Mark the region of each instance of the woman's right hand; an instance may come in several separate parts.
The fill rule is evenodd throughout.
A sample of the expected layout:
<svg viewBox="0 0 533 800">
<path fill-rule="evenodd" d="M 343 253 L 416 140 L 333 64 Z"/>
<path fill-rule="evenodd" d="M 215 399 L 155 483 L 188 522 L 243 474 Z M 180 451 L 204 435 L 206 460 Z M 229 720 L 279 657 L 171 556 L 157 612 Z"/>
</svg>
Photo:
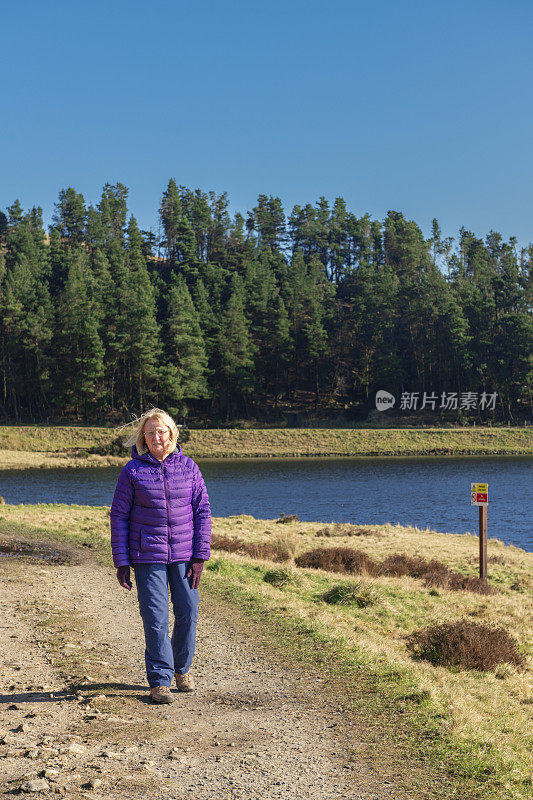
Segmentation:
<svg viewBox="0 0 533 800">
<path fill-rule="evenodd" d="M 116 571 L 116 576 L 119 583 L 122 587 L 128 590 L 132 590 L 132 585 L 130 575 L 130 565 L 118 567 Z"/>
</svg>

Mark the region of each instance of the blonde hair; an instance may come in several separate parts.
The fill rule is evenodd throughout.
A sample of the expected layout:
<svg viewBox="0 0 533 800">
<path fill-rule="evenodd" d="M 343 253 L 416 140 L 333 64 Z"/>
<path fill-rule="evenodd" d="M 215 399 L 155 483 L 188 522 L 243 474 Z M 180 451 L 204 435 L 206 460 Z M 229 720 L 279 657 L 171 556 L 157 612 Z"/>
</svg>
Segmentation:
<svg viewBox="0 0 533 800">
<path fill-rule="evenodd" d="M 175 422 L 171 416 L 163 410 L 158 408 L 152 408 L 142 414 L 140 418 L 134 423 L 135 427 L 130 437 L 125 443 L 126 446 L 136 445 L 137 454 L 141 455 L 149 451 L 146 442 L 144 434 L 144 429 L 147 422 L 151 419 L 157 419 L 170 430 L 170 437 L 168 445 L 168 452 L 170 452 L 176 447 L 179 431 Z"/>
</svg>

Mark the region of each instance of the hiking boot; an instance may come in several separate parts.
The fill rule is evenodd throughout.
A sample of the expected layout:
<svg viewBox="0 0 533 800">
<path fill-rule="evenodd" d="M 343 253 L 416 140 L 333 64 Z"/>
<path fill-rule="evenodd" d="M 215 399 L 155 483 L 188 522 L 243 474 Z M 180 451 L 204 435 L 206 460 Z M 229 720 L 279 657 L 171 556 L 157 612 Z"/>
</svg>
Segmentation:
<svg viewBox="0 0 533 800">
<path fill-rule="evenodd" d="M 177 689 L 182 692 L 189 692 L 194 691 L 195 687 L 194 681 L 189 673 L 182 674 L 176 673 L 175 676 Z"/>
<path fill-rule="evenodd" d="M 153 702 L 161 704 L 172 703 L 175 699 L 170 690 L 168 686 L 163 685 L 158 687 L 152 687 L 150 690 L 150 696 Z"/>
</svg>

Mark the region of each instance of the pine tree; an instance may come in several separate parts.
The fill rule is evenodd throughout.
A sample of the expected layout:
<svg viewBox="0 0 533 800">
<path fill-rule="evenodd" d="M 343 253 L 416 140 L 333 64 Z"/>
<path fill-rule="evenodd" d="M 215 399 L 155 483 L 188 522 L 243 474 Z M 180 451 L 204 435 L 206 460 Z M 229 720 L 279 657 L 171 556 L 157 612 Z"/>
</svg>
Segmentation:
<svg viewBox="0 0 533 800">
<path fill-rule="evenodd" d="M 75 188 L 69 187 L 59 192 L 59 199 L 55 206 L 55 213 L 53 217 L 53 224 L 68 247 L 78 246 L 84 239 L 85 228 L 87 217 L 84 198 L 82 194 L 76 192 Z"/>
<path fill-rule="evenodd" d="M 7 411 L 8 406 L 16 419 L 26 415 L 35 420 L 49 408 L 49 346 L 52 334 L 52 311 L 47 282 L 50 270 L 47 250 L 45 246 L 41 208 L 34 208 L 25 214 L 17 201 L 9 210 L 9 225 L 6 231 L 6 251 L 2 266 L 3 278 L 0 287 L 0 326 L 2 382 L 2 404 Z"/>
<path fill-rule="evenodd" d="M 200 323 L 199 316 L 184 278 L 173 275 L 168 295 L 168 304 L 167 321 L 170 359 L 177 367 L 183 397 L 187 399 L 204 398 L 208 396 L 208 390 L 206 378 L 208 360 Z"/>
<path fill-rule="evenodd" d="M 83 414 L 84 419 L 94 413 L 101 398 L 102 385 L 101 380 L 104 373 L 104 348 L 98 332 L 98 319 L 94 305 L 95 286 L 87 254 L 81 247 L 73 248 L 69 256 L 69 268 L 68 277 L 57 306 L 56 327 L 54 338 L 55 367 L 54 371 L 55 393 L 56 401 L 63 412 L 71 410 L 77 417 Z"/>
<path fill-rule="evenodd" d="M 126 264 L 127 272 L 121 291 L 121 302 L 122 316 L 125 323 L 119 344 L 124 364 L 124 384 L 123 389 L 127 405 L 134 404 L 136 408 L 142 410 L 149 401 L 157 398 L 158 368 L 162 351 L 157 321 L 154 294 L 142 250 L 142 238 L 134 216 L 129 221 L 127 233 Z"/>
<path fill-rule="evenodd" d="M 182 265 L 192 269 L 196 262 L 196 239 L 193 227 L 183 212 L 181 196 L 174 179 L 170 179 L 167 189 L 163 194 L 159 212 L 165 235 L 164 243 L 171 266 Z"/>
<path fill-rule="evenodd" d="M 226 420 L 230 420 L 230 412 L 231 402 L 234 397 L 244 397 L 251 391 L 253 370 L 253 350 L 244 309 L 244 292 L 241 280 L 237 277 L 233 280 L 232 292 L 227 304 L 223 317 L 221 329 L 218 340 L 218 348 L 220 363 L 220 370 L 224 383 L 224 389 L 226 397 Z"/>
</svg>

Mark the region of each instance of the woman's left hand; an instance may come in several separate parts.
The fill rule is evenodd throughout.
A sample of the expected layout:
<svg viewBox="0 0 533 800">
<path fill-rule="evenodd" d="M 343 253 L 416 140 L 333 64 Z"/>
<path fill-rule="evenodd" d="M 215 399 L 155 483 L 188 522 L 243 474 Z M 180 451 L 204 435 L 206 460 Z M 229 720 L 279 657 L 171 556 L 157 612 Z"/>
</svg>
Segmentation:
<svg viewBox="0 0 533 800">
<path fill-rule="evenodd" d="M 192 589 L 197 589 L 199 585 L 200 579 L 204 564 L 204 560 L 197 558 L 192 558 L 189 563 L 186 575 L 187 578 L 191 578 L 190 584 Z"/>
</svg>

